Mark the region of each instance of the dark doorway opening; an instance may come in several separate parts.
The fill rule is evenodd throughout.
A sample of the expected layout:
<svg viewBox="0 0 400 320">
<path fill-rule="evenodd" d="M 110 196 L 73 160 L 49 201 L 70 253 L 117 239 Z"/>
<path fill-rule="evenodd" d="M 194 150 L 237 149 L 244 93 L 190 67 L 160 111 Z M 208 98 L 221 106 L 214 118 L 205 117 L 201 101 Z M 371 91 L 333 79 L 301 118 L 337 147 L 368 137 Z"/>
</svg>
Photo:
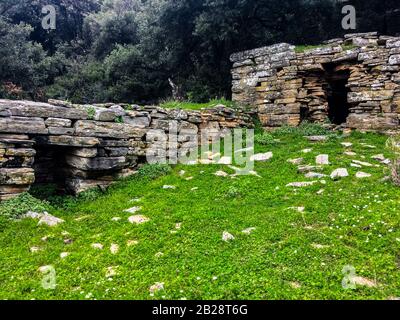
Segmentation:
<svg viewBox="0 0 400 320">
<path fill-rule="evenodd" d="M 57 146 L 45 145 L 37 145 L 36 149 L 36 153 L 34 166 L 35 174 L 35 182 L 34 186 L 39 187 L 46 187 L 53 190 L 58 194 L 62 194 L 66 193 L 66 172 L 65 174 L 66 163 L 65 156 L 66 152 L 66 148 Z"/>
<path fill-rule="evenodd" d="M 350 69 L 345 66 L 339 66 L 332 64 L 325 65 L 327 86 L 326 90 L 328 102 L 328 115 L 331 123 L 339 125 L 346 123 L 348 117 L 350 112 L 350 106 L 348 102 L 348 94 L 350 90 L 347 85 L 350 77 Z"/>
</svg>

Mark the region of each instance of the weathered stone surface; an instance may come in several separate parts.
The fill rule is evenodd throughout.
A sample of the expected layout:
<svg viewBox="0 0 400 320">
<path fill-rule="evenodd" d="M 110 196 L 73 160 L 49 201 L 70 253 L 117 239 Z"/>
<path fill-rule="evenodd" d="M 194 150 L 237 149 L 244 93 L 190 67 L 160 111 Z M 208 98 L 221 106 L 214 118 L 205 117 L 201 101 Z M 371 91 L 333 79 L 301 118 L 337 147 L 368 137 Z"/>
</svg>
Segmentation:
<svg viewBox="0 0 400 320">
<path fill-rule="evenodd" d="M 35 118 L 13 117 L 8 117 L 6 118 L 0 118 L 0 132 L 13 133 L 36 134 L 48 134 L 48 130 L 45 125 L 43 118 Z"/>
<path fill-rule="evenodd" d="M 35 180 L 35 176 L 34 171 L 32 168 L 1 168 L 0 171 L 0 185 L 28 185 L 32 184 Z"/>
<path fill-rule="evenodd" d="M 86 137 L 66 136 L 49 136 L 47 137 L 39 137 L 35 138 L 36 142 L 39 144 L 45 144 L 62 146 L 77 147 L 93 147 L 99 145 L 100 143 L 99 139 L 90 137 Z"/>
<path fill-rule="evenodd" d="M 46 126 L 49 127 L 71 127 L 72 123 L 73 122 L 69 119 L 55 118 L 48 118 L 45 122 Z"/>
<path fill-rule="evenodd" d="M 93 158 L 97 156 L 98 152 L 97 148 L 75 148 L 70 151 L 71 155 L 72 154 L 79 157 L 89 158 Z"/>
<path fill-rule="evenodd" d="M 114 138 L 118 139 L 135 138 L 140 138 L 145 135 L 145 131 L 143 130 L 128 124 L 115 123 L 90 121 L 78 121 L 75 125 L 75 131 L 78 136 L 99 137 Z"/>
<path fill-rule="evenodd" d="M 48 130 L 50 135 L 73 135 L 74 133 L 74 128 L 56 127 L 49 127 Z"/>
<path fill-rule="evenodd" d="M 347 170 L 348 169 L 343 168 L 339 168 L 339 169 L 334 170 L 331 175 L 331 178 L 335 180 L 346 177 L 350 176 Z"/>
<path fill-rule="evenodd" d="M 67 179 L 66 182 L 66 186 L 67 190 L 68 190 L 75 194 L 78 194 L 93 188 L 100 187 L 107 187 L 113 182 L 109 181 L 93 180 L 73 179 Z"/>
<path fill-rule="evenodd" d="M 18 101 L 0 100 L 0 106 L 4 105 L 10 109 L 12 116 L 31 117 L 54 118 L 81 119 L 87 119 L 87 112 L 73 108 L 69 108 L 51 105 L 51 104 L 27 101 Z"/>
<path fill-rule="evenodd" d="M 66 160 L 68 164 L 75 168 L 83 170 L 92 170 L 97 171 L 108 170 L 123 169 L 126 165 L 126 157 L 107 157 L 85 158 L 72 155 L 67 155 Z"/>
</svg>

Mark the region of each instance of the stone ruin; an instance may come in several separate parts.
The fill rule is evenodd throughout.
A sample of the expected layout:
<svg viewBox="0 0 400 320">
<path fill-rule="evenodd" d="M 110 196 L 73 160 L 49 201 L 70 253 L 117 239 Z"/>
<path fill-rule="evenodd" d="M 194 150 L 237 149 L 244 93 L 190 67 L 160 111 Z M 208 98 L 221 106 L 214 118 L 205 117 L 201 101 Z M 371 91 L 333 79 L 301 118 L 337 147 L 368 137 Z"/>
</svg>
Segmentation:
<svg viewBox="0 0 400 320">
<path fill-rule="evenodd" d="M 146 163 L 148 147 L 154 149 L 154 156 L 166 154 L 166 141 L 156 141 L 161 136 L 153 133 L 169 133 L 171 122 L 175 123 L 179 134 L 177 145 L 178 150 L 184 153 L 193 148 L 193 141 L 199 138 L 200 133 L 205 129 L 214 136 L 221 136 L 228 130 L 241 127 L 251 127 L 253 122 L 251 115 L 241 111 L 219 106 L 210 109 L 199 111 L 167 110 L 157 107 L 145 107 L 109 104 L 97 105 L 74 105 L 60 101 L 50 101 L 46 103 L 0 100 L 0 200 L 9 199 L 28 190 L 35 183 L 54 183 L 62 189 L 75 194 L 96 186 L 107 186 L 117 179 L 133 174 L 140 165 Z"/>
<path fill-rule="evenodd" d="M 247 105 L 255 107 L 264 128 L 269 129 L 285 125 L 296 126 L 306 120 L 319 123 L 330 123 L 354 129 L 367 130 L 378 130 L 399 129 L 400 109 L 400 37 L 380 36 L 375 32 L 359 34 L 350 34 L 341 39 L 326 41 L 322 46 L 301 52 L 297 47 L 284 43 L 238 53 L 232 55 L 233 99 L 241 105 Z"/>
</svg>

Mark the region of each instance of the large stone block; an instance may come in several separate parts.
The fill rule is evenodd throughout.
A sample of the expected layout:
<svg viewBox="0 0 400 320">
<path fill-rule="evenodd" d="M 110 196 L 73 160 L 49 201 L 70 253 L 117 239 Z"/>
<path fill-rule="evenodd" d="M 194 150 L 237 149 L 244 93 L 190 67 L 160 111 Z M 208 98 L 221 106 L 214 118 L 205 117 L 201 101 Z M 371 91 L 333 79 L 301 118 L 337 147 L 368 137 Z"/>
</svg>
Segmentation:
<svg viewBox="0 0 400 320">
<path fill-rule="evenodd" d="M 121 169 L 127 166 L 127 161 L 125 157 L 107 157 L 85 158 L 72 155 L 67 155 L 66 160 L 68 165 L 81 170 L 92 171 L 99 171 L 112 170 Z"/>
<path fill-rule="evenodd" d="M 46 144 L 62 146 L 73 147 L 92 147 L 96 146 L 100 144 L 100 140 L 96 138 L 90 137 L 84 137 L 68 136 L 63 135 L 59 136 L 40 136 L 35 138 L 35 141 L 39 144 Z"/>
<path fill-rule="evenodd" d="M 139 138 L 143 137 L 146 131 L 131 125 L 122 123 L 101 122 L 91 121 L 77 121 L 75 125 L 75 131 L 78 136 L 95 137 L 100 137 L 120 139 Z"/>
<path fill-rule="evenodd" d="M 72 121 L 68 119 L 54 118 L 48 118 L 45 122 L 46 126 L 51 127 L 71 127 L 72 123 Z"/>
<path fill-rule="evenodd" d="M 75 119 L 75 120 L 82 119 L 87 119 L 88 116 L 86 111 L 77 109 L 51 105 L 51 104 L 35 102 L 27 101 L 16 101 L 0 100 L 0 105 L 7 105 L 13 116 L 32 117 L 54 118 Z"/>
<path fill-rule="evenodd" d="M 35 118 L 15 117 L 8 117 L 6 118 L 0 118 L 0 132 L 9 133 L 13 133 L 36 134 L 48 134 L 48 130 L 45 125 L 44 119 L 33 117 Z"/>
<path fill-rule="evenodd" d="M 35 180 L 35 176 L 34 171 L 32 168 L 1 168 L 0 171 L 0 185 L 29 185 L 33 184 Z"/>
</svg>

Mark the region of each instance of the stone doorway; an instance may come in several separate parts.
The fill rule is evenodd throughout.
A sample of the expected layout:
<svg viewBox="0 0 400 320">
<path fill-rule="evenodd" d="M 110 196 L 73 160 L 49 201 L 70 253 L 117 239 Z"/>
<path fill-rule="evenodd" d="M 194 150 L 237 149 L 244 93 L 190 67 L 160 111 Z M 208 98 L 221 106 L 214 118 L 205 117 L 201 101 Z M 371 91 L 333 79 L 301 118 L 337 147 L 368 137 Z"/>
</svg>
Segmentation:
<svg viewBox="0 0 400 320">
<path fill-rule="evenodd" d="M 327 84 L 325 91 L 326 91 L 328 106 L 328 115 L 329 119 L 332 124 L 341 125 L 347 122 L 347 119 L 350 113 L 350 105 L 348 101 L 348 93 L 351 91 L 348 87 L 348 83 L 350 76 L 350 70 L 349 66 L 343 65 L 328 64 L 323 66 L 326 72 L 325 77 Z"/>
<path fill-rule="evenodd" d="M 65 194 L 67 191 L 66 184 L 67 174 L 66 170 L 68 167 L 66 161 L 66 155 L 70 148 L 58 146 L 54 146 L 42 144 L 38 144 L 35 148 L 36 152 L 35 161 L 33 167 L 35 174 L 35 186 L 42 186 L 51 185 L 55 187 L 58 194 Z"/>
</svg>

